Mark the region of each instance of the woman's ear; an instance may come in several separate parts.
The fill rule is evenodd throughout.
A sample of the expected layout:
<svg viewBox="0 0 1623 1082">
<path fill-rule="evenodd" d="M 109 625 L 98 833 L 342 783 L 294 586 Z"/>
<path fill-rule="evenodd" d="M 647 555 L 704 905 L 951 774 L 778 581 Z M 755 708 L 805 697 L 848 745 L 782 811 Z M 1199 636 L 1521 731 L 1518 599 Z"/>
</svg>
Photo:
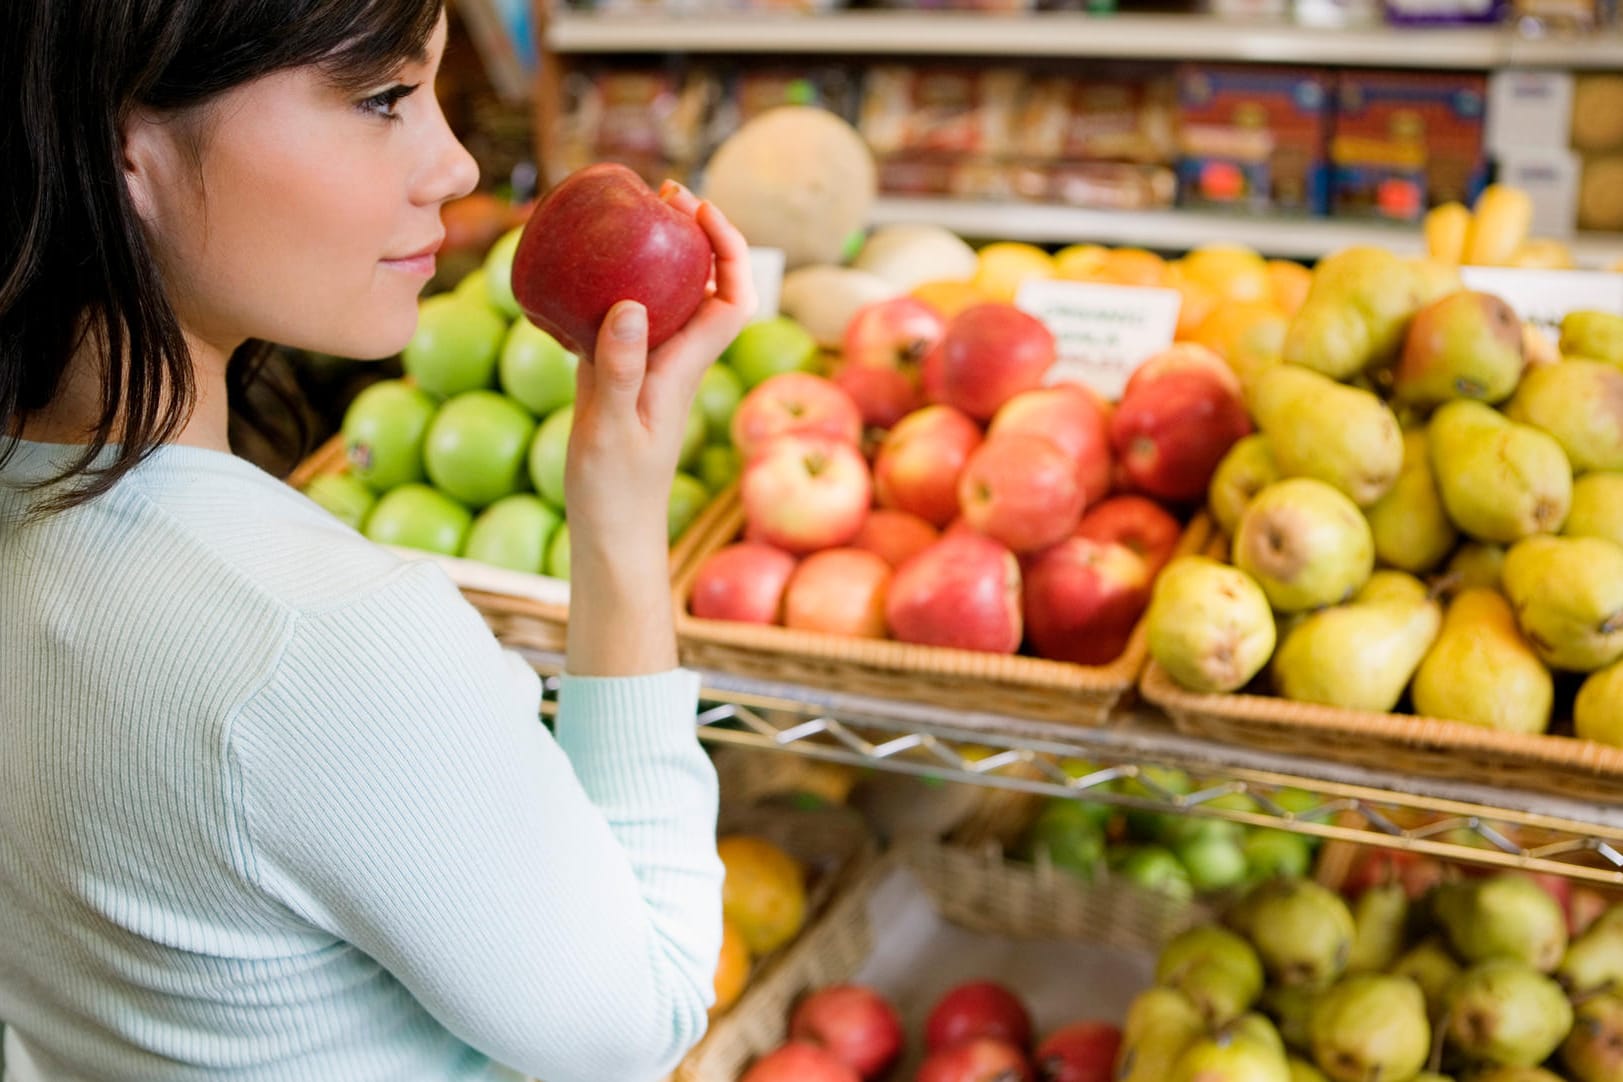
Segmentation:
<svg viewBox="0 0 1623 1082">
<path fill-rule="evenodd" d="M 143 223 L 152 224 L 158 215 L 158 191 L 167 172 L 168 159 L 173 152 L 171 131 L 150 110 L 134 108 L 122 124 L 120 143 L 120 163 L 126 187 L 137 214 Z"/>
</svg>

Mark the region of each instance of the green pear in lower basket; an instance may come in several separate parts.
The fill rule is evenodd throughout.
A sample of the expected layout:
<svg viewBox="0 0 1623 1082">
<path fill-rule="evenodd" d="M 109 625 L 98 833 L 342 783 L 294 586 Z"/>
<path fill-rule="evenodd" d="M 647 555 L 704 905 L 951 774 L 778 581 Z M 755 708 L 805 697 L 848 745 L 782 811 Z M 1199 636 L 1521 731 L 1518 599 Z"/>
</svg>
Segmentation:
<svg viewBox="0 0 1623 1082">
<path fill-rule="evenodd" d="M 1374 393 L 1345 385 L 1292 363 L 1267 370 L 1255 383 L 1249 403 L 1260 431 L 1266 435 L 1281 476 L 1314 478 L 1335 487 L 1362 508 L 1375 504 L 1396 481 L 1403 464 L 1403 437 L 1397 416 Z"/>
<path fill-rule="evenodd" d="M 1386 971 L 1402 953 L 1409 911 L 1407 895 L 1402 883 L 1392 882 L 1369 887 L 1354 901 L 1353 910 L 1356 931 L 1348 959 L 1348 971 L 1353 973 Z"/>
<path fill-rule="evenodd" d="M 1292 477 L 1269 486 L 1254 498 L 1240 520 L 1233 546 L 1234 565 L 1254 577 L 1275 609 L 1287 614 L 1345 602 L 1367 583 L 1374 566 L 1374 546 L 1369 525 L 1359 508 L 1343 493 L 1319 480 Z"/>
<path fill-rule="evenodd" d="M 1504 412 L 1513 420 L 1546 431 L 1562 446 L 1576 473 L 1598 470 L 1623 470 L 1623 367 L 1587 360 L 1578 359 L 1530 368 Z"/>
<path fill-rule="evenodd" d="M 1310 987 L 1298 985 L 1293 987 L 1274 986 L 1265 989 L 1260 1001 L 1264 1010 L 1273 1021 L 1288 1049 L 1311 1056 L 1311 1018 L 1321 991 Z"/>
<path fill-rule="evenodd" d="M 1316 1065 L 1335 1082 L 1366 1082 L 1371 1079 L 1411 1079 L 1424 1065 L 1431 1049 L 1431 1030 L 1421 989 L 1410 979 L 1382 974 L 1356 974 L 1345 977 L 1321 997 L 1312 1020 L 1313 1049 Z"/>
<path fill-rule="evenodd" d="M 1222 458 L 1208 486 L 1208 508 L 1225 535 L 1232 537 L 1247 506 L 1260 491 L 1281 478 L 1266 435 L 1255 433 L 1236 442 Z"/>
<path fill-rule="evenodd" d="M 1623 659 L 1589 675 L 1581 686 L 1576 698 L 1574 712 L 1575 732 L 1578 737 L 1614 746 L 1623 746 Z"/>
<path fill-rule="evenodd" d="M 1433 895 L 1433 911 L 1456 955 L 1468 963 L 1507 958 L 1518 960 L 1542 973 L 1553 972 L 1567 951 L 1568 939 L 1566 920 L 1560 905 L 1533 880 L 1511 873 L 1482 879 L 1442 884 Z"/>
<path fill-rule="evenodd" d="M 1460 721 L 1515 733 L 1543 733 L 1550 723 L 1554 691 L 1552 675 L 1519 630 L 1510 603 L 1494 589 L 1474 588 L 1460 592 L 1449 605 L 1436 641 L 1421 663 L 1413 680 L 1413 700 L 1417 715 Z"/>
<path fill-rule="evenodd" d="M 1156 984 L 1177 990 L 1192 1004 L 1209 1026 L 1222 1026 L 1250 1010 L 1264 987 L 1264 974 L 1258 954 L 1244 938 L 1216 925 L 1200 925 L 1181 933 L 1163 948 L 1156 965 Z"/>
<path fill-rule="evenodd" d="M 1570 944 L 1556 972 L 1557 978 L 1570 993 L 1580 996 L 1613 987 L 1623 989 L 1623 925 L 1614 920 L 1594 924 Z"/>
<path fill-rule="evenodd" d="M 1567 536 L 1583 536 L 1603 538 L 1623 546 L 1623 472 L 1594 472 L 1579 477 L 1574 482 L 1572 506 L 1562 532 Z"/>
<path fill-rule="evenodd" d="M 1353 602 L 1315 612 L 1293 629 L 1280 644 L 1272 665 L 1274 684 L 1281 695 L 1291 700 L 1382 713 L 1392 711 L 1437 635 L 1442 611 L 1419 581 L 1400 571 L 1377 572 Z"/>
<path fill-rule="evenodd" d="M 1243 1032 L 1221 1032 L 1197 1040 L 1186 1049 L 1173 1066 L 1168 1082 L 1290 1082 L 1290 1074 L 1284 1055 L 1275 1048 Z"/>
<path fill-rule="evenodd" d="M 1559 347 L 1563 357 L 1583 357 L 1623 366 L 1623 318 L 1610 312 L 1583 310 L 1569 313 L 1562 319 Z"/>
<path fill-rule="evenodd" d="M 1431 460 L 1445 508 L 1458 529 L 1478 540 L 1508 544 L 1536 534 L 1559 530 L 1569 512 L 1573 471 L 1558 441 L 1538 429 L 1513 422 L 1488 405 L 1459 399 L 1437 409 L 1428 429 Z"/>
<path fill-rule="evenodd" d="M 1129 1007 L 1122 1030 L 1122 1042 L 1117 1056 L 1115 1077 L 1118 1082 L 1165 1082 L 1183 1051 L 1206 1034 L 1206 1026 L 1199 1012 L 1181 993 L 1169 988 L 1157 987 L 1140 994 Z"/>
<path fill-rule="evenodd" d="M 1272 981 L 1281 985 L 1323 987 L 1344 973 L 1356 928 L 1351 912 L 1342 897 L 1311 880 L 1272 880 L 1257 887 L 1242 902 L 1237 915 Z"/>
<path fill-rule="evenodd" d="M 1461 545 L 1450 559 L 1446 569 L 1446 575 L 1455 581 L 1455 589 L 1460 590 L 1474 588 L 1499 589 L 1502 581 L 1502 570 L 1506 550 L 1504 546 L 1473 541 Z"/>
<path fill-rule="evenodd" d="M 1522 962 L 1506 958 L 1495 958 L 1472 967 L 1464 973 L 1451 990 L 1447 1029 L 1449 1043 L 1467 1059 L 1480 1063 L 1527 1067 L 1539 1065 L 1560 1047 L 1573 1024 L 1575 1012 L 1558 982 Z"/>
<path fill-rule="evenodd" d="M 1265 665 L 1275 646 L 1275 621 L 1262 588 L 1244 572 L 1206 557 L 1184 556 L 1172 561 L 1157 577 L 1146 616 L 1148 650 L 1156 662 L 1182 687 L 1197 692 L 1230 692 L 1244 686 Z"/>
<path fill-rule="evenodd" d="M 1579 1082 L 1623 1082 L 1623 998 L 1613 994 L 1606 994 L 1587 999 L 1575 1008 L 1573 1026 L 1561 1047 L 1561 1061 L 1571 1078 Z"/>
<path fill-rule="evenodd" d="M 1439 937 L 1430 937 L 1420 941 L 1399 957 L 1388 971 L 1394 976 L 1404 976 L 1414 980 L 1421 989 L 1427 1004 L 1428 1015 L 1435 1020 L 1442 1017 L 1447 1005 L 1447 993 L 1464 969 Z"/>
<path fill-rule="evenodd" d="M 1393 487 L 1367 511 L 1377 557 L 1385 565 L 1415 574 L 1421 574 L 1436 568 L 1454 549 L 1459 536 L 1443 505 L 1431 467 L 1425 430 L 1417 429 L 1405 433 L 1403 467 Z"/>
<path fill-rule="evenodd" d="M 1598 538 L 1561 538 L 1541 536 L 1525 540 L 1510 548 L 1504 567 L 1504 587 L 1516 614 L 1518 624 L 1540 657 L 1551 667 L 1577 672 L 1592 672 L 1623 658 L 1623 546 Z"/>
</svg>

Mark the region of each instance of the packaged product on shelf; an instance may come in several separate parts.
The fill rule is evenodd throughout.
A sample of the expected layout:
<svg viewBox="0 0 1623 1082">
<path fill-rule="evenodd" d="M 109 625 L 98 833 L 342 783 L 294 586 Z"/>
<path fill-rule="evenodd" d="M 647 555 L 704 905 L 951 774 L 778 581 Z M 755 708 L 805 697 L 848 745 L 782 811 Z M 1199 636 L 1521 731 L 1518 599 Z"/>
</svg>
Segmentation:
<svg viewBox="0 0 1623 1082">
<path fill-rule="evenodd" d="M 1510 0 L 1384 0 L 1387 21 L 1394 24 L 1412 26 L 1436 26 L 1497 23 L 1505 18 L 1510 9 Z"/>
<path fill-rule="evenodd" d="M 602 67 L 572 72 L 564 81 L 564 102 L 556 132 L 559 164 L 568 172 L 598 161 L 614 161 L 629 165 L 652 184 L 669 175 L 682 179 L 696 165 L 702 152 L 706 117 L 718 93 L 718 82 L 711 73 L 698 69 L 682 70 L 675 68 L 631 69 Z"/>
<path fill-rule="evenodd" d="M 1623 230 L 1623 153 L 1588 158 L 1584 164 L 1579 193 L 1579 228 L 1591 230 L 1614 231 Z"/>
<path fill-rule="evenodd" d="M 1532 203 L 1533 210 L 1530 231 L 1536 236 L 1557 238 L 1570 236 L 1576 228 L 1582 159 L 1572 151 L 1560 147 L 1507 150 L 1496 155 L 1497 182 L 1525 191 Z"/>
<path fill-rule="evenodd" d="M 1014 68 L 932 67 L 881 65 L 867 71 L 858 122 L 859 130 L 877 156 L 885 157 L 934 152 L 966 157 L 1002 158 L 1012 151 L 1011 132 L 1025 83 L 1024 73 Z"/>
<path fill-rule="evenodd" d="M 1169 208 L 1174 204 L 1177 192 L 1177 177 L 1168 166 L 1105 162 L 1062 162 L 1047 166 L 1048 183 L 1047 199 L 1065 205 L 1093 209 L 1116 210 L 1145 210 Z"/>
<path fill-rule="evenodd" d="M 1582 153 L 1595 154 L 1623 151 L 1623 74 L 1588 74 L 1578 77 L 1572 90 L 1570 138 L 1572 147 Z"/>
<path fill-rule="evenodd" d="M 1346 71 L 1340 75 L 1330 154 L 1333 172 L 1331 205 L 1337 216 L 1376 217 L 1407 221 L 1418 220 L 1429 207 L 1449 202 L 1471 203 L 1487 181 L 1487 160 L 1483 141 L 1487 80 L 1481 75 L 1369 71 Z"/>
<path fill-rule="evenodd" d="M 1184 64 L 1178 74 L 1179 201 L 1185 206 L 1225 208 L 1255 212 L 1274 211 L 1324 213 L 1328 206 L 1328 150 L 1333 104 L 1333 77 L 1330 72 L 1310 69 Z"/>
<path fill-rule="evenodd" d="M 1171 164 L 1178 153 L 1175 132 L 1177 88 L 1170 71 L 1128 70 L 1115 76 L 1077 78 L 1064 75 L 1034 79 L 1026 92 L 1015 125 L 1014 144 L 1019 155 L 1033 159 Z"/>
</svg>

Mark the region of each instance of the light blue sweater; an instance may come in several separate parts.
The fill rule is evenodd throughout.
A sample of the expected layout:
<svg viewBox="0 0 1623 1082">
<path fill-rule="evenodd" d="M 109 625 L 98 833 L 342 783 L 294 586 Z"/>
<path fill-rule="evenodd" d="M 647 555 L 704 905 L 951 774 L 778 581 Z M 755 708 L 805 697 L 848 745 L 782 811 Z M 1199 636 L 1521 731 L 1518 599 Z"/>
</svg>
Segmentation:
<svg viewBox="0 0 1623 1082">
<path fill-rule="evenodd" d="M 24 443 L 0 476 L 0 1003 L 6 1082 L 455 1082 L 535 1076 L 550 1082 L 637 1082 L 663 1075 L 703 1032 L 720 938 L 721 867 L 714 846 L 716 778 L 694 735 L 695 676 L 687 671 L 624 679 L 565 678 L 554 740 L 538 720 L 538 678 L 498 645 L 437 566 L 396 560 L 250 464 L 216 452 L 166 447 L 95 503 L 19 528 L 17 482 L 45 477 L 64 449 Z"/>
</svg>

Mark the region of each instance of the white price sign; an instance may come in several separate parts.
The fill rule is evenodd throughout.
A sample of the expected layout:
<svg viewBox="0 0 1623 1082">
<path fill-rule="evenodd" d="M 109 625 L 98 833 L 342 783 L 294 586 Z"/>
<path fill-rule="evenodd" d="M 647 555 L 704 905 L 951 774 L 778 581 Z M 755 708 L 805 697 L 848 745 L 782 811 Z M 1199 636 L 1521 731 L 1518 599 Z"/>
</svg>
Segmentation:
<svg viewBox="0 0 1623 1082">
<path fill-rule="evenodd" d="M 1042 321 L 1056 338 L 1058 359 L 1046 378 L 1049 383 L 1068 381 L 1083 384 L 1111 400 L 1119 399 L 1130 376 L 1143 361 L 1170 346 L 1174 340 L 1181 298 L 1175 290 L 1034 279 L 1021 287 L 1016 302 L 1018 307 Z"/>
<path fill-rule="evenodd" d="M 758 303 L 754 320 L 763 321 L 778 316 L 781 288 L 786 266 L 785 251 L 776 248 L 750 247 L 749 260 Z"/>
<path fill-rule="evenodd" d="M 1498 296 L 1511 306 L 1524 321 L 1533 323 L 1556 337 L 1563 317 L 1571 311 L 1596 310 L 1623 315 L 1623 274 L 1595 271 L 1543 270 L 1467 266 L 1460 269 L 1462 281 L 1470 289 Z"/>
</svg>

